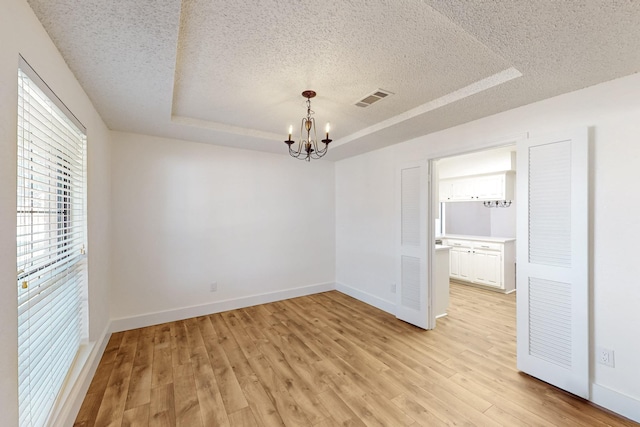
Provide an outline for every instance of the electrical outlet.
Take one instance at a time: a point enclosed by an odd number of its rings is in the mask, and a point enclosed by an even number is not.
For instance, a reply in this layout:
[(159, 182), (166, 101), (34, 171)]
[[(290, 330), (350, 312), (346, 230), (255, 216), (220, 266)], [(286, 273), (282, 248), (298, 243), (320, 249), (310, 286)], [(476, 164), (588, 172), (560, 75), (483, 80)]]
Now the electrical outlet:
[(210, 286), (210, 292), (216, 292), (218, 290), (218, 286), (217, 282), (212, 282)]
[(390, 288), (391, 293), (394, 293), (395, 294), (397, 290), (396, 289), (396, 284), (392, 284), (391, 283)]
[(609, 349), (603, 348), (598, 348), (597, 355), (597, 359), (599, 364), (606, 365), (604, 366), (614, 367), (614, 351)]

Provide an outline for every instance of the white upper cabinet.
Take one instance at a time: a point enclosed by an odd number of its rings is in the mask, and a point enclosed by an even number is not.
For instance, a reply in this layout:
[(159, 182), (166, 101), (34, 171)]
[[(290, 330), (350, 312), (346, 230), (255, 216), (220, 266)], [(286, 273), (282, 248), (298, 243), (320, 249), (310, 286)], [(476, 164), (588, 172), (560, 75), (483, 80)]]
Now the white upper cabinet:
[(514, 196), (514, 192), (515, 172), (511, 171), (446, 179), (440, 180), (439, 189), (440, 201), (445, 202), (468, 201), (500, 200), (513, 200)]

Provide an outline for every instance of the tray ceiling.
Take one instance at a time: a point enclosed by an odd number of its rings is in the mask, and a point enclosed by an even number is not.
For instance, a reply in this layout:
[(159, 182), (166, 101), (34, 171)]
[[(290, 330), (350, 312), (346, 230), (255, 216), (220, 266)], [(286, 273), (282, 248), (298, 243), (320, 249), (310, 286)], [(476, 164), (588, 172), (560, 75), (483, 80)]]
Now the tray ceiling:
[[(561, 2), (551, 0), (527, 1), (495, 1), (407, 0), (390, 2), (359, 0), (322, 2), (271, 0), (236, 2), (201, 0), (55, 0), (29, 0), (30, 4), (110, 129), (266, 151), (286, 153), (284, 141), (289, 124), (297, 126), (305, 111), (305, 101), (299, 93), (308, 88), (319, 93), (311, 102), (319, 125), (330, 120), (334, 142), (329, 157), (337, 160), (549, 97), (637, 72), (640, 65), (640, 2), (617, 1)], [(365, 109), (354, 104), (379, 88), (394, 94)]]

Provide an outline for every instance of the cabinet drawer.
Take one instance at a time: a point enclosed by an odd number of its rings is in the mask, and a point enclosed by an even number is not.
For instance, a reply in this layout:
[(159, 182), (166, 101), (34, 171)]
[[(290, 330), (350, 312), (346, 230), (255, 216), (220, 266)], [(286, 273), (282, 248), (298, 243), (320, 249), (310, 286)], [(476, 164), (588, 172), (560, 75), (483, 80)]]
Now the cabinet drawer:
[(446, 240), (446, 244), (447, 246), (456, 247), (471, 247), (472, 245), (470, 241), (453, 239), (444, 239)]
[(473, 245), (474, 249), (498, 250), (502, 250), (503, 246), (504, 245), (500, 243), (488, 242), (474, 242)]

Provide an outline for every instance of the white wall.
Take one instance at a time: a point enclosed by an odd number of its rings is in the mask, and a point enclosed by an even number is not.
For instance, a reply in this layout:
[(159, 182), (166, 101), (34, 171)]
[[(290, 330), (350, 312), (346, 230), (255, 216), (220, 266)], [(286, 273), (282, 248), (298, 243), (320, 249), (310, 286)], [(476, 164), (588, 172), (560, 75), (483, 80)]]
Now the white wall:
[(109, 132), (89, 100), (25, 0), (3, 0), (0, 7), (0, 103), (0, 281), (3, 285), (0, 291), (0, 333), (2, 348), (0, 352), (0, 409), (3, 425), (12, 426), (18, 425), (17, 416), (17, 330), (16, 241), (16, 191), (17, 79), (18, 55), (22, 54), (43, 79), (87, 128), (88, 142), (88, 227), (89, 297), (90, 340), (100, 340), (108, 324), (110, 271), (109, 267), (110, 225), (108, 210), (110, 191), (110, 169)]
[(625, 410), (615, 405), (627, 405), (633, 409), (626, 414), (640, 419), (640, 340), (636, 339), (640, 324), (640, 287), (637, 279), (640, 275), (640, 263), (636, 262), (636, 248), (640, 235), (640, 200), (634, 188), (640, 180), (640, 74), (631, 76), (519, 108), (336, 163), (336, 241), (337, 247), (336, 282), (355, 292), (368, 295), (382, 307), (393, 305), (395, 298), (388, 285), (393, 282), (395, 263), (393, 188), (396, 166), (411, 159), (436, 158), (486, 147), (511, 135), (538, 134), (582, 126), (593, 127), (593, 258), (593, 348), (601, 346), (615, 350), (615, 368), (593, 364), (594, 400), (618, 411)]
[[(152, 313), (173, 311), (160, 319), (179, 318), (194, 312), (182, 309), (268, 293), (321, 284), (333, 286), (335, 275), (335, 225), (334, 164), (326, 161), (303, 162), (284, 155), (270, 154), (127, 133), (113, 133), (113, 203), (111, 209), (113, 225), (113, 278), (111, 314), (113, 319), (143, 318), (142, 325), (159, 317), (147, 317)], [(210, 292), (210, 285), (215, 280), (218, 285), (218, 292)], [(118, 321), (123, 326), (134, 324)]]
[(357, 291), (349, 293), (380, 308), (395, 305), (395, 295), (391, 293), (391, 286), (396, 280), (395, 270), (396, 262), (395, 256), (394, 187), (396, 176), (395, 165), (396, 165), (394, 149), (383, 149), (370, 152), (365, 155), (341, 161), (336, 163), (336, 280), (337, 286), (345, 285)]

